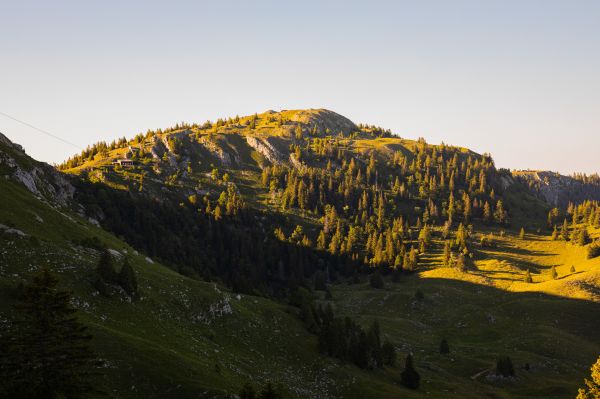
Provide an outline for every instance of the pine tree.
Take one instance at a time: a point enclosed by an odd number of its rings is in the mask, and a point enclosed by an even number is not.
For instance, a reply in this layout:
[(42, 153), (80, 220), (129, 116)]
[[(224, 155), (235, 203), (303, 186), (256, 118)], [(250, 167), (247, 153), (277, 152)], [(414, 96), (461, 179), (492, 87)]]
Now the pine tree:
[(505, 377), (511, 377), (515, 375), (515, 373), (512, 361), (509, 357), (504, 357), (497, 360), (496, 370), (496, 374)]
[(526, 239), (525, 238), (525, 231), (523, 227), (522, 227), (519, 234), (519, 238), (522, 240)]
[(410, 389), (418, 389), (420, 381), (420, 376), (414, 368), (413, 363), (413, 357), (409, 354), (406, 359), (405, 363), (405, 367), (401, 374), (401, 384)]
[(281, 395), (277, 392), (271, 383), (270, 382), (266, 384), (266, 385), (261, 391), (259, 397), (259, 399), (281, 399)]
[(552, 235), (551, 236), (552, 240), (556, 241), (558, 239), (559, 233), (557, 228), (556, 225), (555, 225), (553, 229)]
[(78, 321), (75, 315), (76, 311), (70, 304), (71, 298), (69, 293), (57, 289), (58, 279), (44, 268), (32, 278), (31, 282), (24, 286), (21, 301), (16, 307), (18, 313), (8, 334), (3, 336), (0, 348), (4, 348), (4, 353), (0, 353), (0, 397), (41, 399), (52, 398), (73, 398), (97, 391), (92, 382), (92, 378), (98, 374), (98, 369), (101, 365), (89, 347), (89, 343), (92, 337), (87, 332), (87, 328)]
[(239, 394), (239, 398), (242, 399), (256, 399), (256, 393), (254, 388), (250, 383), (246, 383), (242, 388)]
[(569, 235), (569, 229), (567, 220), (565, 217), (563, 224), (563, 226), (561, 230), (561, 237), (564, 241), (568, 241)]
[(104, 282), (109, 283), (116, 283), (118, 280), (118, 276), (114, 266), (112, 255), (110, 253), (107, 249), (102, 249), (100, 257), (96, 270), (98, 274)]
[(133, 268), (126, 257), (124, 263), (118, 276), (118, 280), (119, 284), (127, 293), (129, 295), (133, 297), (137, 296), (138, 289), (138, 285), (136, 276), (135, 272)]
[(526, 283), (533, 283), (533, 280), (531, 274), (529, 270), (527, 270), (525, 274), (524, 281)]
[(575, 265), (571, 265), (570, 269), (570, 273), (575, 273), (576, 271), (575, 267), (573, 266)]
[(443, 266), (446, 267), (450, 266), (451, 252), (450, 246), (450, 242), (449, 241), (445, 241), (444, 245), (443, 262)]
[(383, 360), (384, 365), (393, 367), (395, 365), (396, 359), (396, 350), (393, 344), (392, 344), (387, 340), (385, 340), (381, 348)]
[(446, 339), (442, 339), (442, 340), (440, 344), (440, 349), (439, 347), (440, 354), (449, 354), (450, 352), (449, 344), (448, 343)]
[(557, 279), (558, 278), (558, 274), (555, 267), (556, 266), (552, 266), (551, 270), (551, 274), (553, 279)]

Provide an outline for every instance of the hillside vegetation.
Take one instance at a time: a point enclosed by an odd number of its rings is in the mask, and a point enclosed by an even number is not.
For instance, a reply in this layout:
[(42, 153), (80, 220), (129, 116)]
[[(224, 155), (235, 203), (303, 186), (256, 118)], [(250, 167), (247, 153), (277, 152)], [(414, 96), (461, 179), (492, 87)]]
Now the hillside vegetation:
[[(301, 110), (264, 113), (197, 124), (182, 124), (110, 143), (98, 143), (61, 165), (62, 201), (53, 189), (35, 190), (46, 180), (41, 172), (32, 172), (35, 162), (6, 142), (0, 170), (8, 179), (0, 179), (0, 276), (3, 322), (10, 324), (11, 305), (18, 296), (16, 285), (44, 265), (59, 274), (62, 286), (73, 291), (82, 320), (91, 327), (96, 351), (108, 362), (100, 385), (117, 397), (225, 397), (238, 392), (247, 380), (259, 387), (271, 380), (285, 397), (326, 398), (412, 397), (467, 398), (573, 398), (599, 352), (600, 257), (593, 255), (600, 236), (600, 207), (593, 200), (556, 209), (524, 180), (494, 166), (491, 156), (452, 146), (405, 139), (377, 126), (358, 125), (328, 110)], [(374, 320), (380, 324), (377, 341), (390, 343), (398, 357), (395, 363), (361, 365), (323, 352), (323, 317), (321, 309), (330, 309), (338, 316), (351, 318), (372, 337)], [(116, 285), (103, 295), (95, 269), (103, 247), (109, 248), (118, 267), (128, 258), (139, 280), (139, 297), (132, 297)], [(422, 381), (417, 391), (401, 385), (405, 359), (410, 353)], [(508, 357), (513, 362), (515, 377), (499, 377), (496, 360)], [(442, 339), (449, 345), (449, 353), (439, 353)]]

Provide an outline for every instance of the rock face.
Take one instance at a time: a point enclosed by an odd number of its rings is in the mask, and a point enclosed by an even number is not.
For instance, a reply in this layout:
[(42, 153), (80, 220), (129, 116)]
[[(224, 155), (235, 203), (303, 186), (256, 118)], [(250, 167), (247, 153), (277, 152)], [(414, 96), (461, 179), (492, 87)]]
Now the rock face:
[(35, 161), (26, 154), (21, 146), (10, 141), (7, 137), (0, 133), (0, 174), (21, 184), (38, 197), (46, 200), (57, 205), (64, 206), (72, 199), (75, 192), (75, 188), (64, 175), (59, 172), (49, 165), (44, 163)]
[(580, 203), (586, 200), (600, 200), (600, 184), (591, 182), (587, 182), (553, 172), (545, 171), (518, 171), (513, 173), (514, 177), (519, 179), (528, 185), (531, 190), (550, 205), (564, 208), (571, 202), (576, 203)]
[(266, 139), (250, 136), (246, 136), (246, 140), (249, 146), (253, 148), (258, 152), (264, 156), (267, 160), (273, 164), (277, 164), (283, 162), (284, 156), (272, 145)]

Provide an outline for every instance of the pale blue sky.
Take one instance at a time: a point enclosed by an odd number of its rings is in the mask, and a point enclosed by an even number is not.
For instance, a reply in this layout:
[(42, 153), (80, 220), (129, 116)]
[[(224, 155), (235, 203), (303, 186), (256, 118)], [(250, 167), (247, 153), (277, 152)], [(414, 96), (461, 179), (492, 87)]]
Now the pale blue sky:
[[(150, 128), (168, 127), (180, 121), (196, 122), (275, 109), (326, 107), (359, 122), (378, 124), (406, 138), (424, 137), (430, 142), (463, 145), (480, 152), (492, 152), (498, 167), (551, 169), (563, 172), (600, 172), (600, 1), (491, 1), (303, 1), (294, 2), (272, 1), (166, 2), (138, 1), (2, 1), (0, 9), (0, 110), (83, 146), (97, 141), (132, 135)], [(77, 150), (0, 116), (0, 131), (25, 146), (30, 155), (49, 162), (59, 162)]]

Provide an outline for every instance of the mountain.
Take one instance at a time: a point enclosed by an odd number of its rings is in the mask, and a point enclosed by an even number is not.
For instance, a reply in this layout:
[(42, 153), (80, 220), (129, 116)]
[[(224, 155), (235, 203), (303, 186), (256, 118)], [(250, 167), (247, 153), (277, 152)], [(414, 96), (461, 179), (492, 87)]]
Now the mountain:
[(556, 207), (565, 208), (571, 203), (581, 203), (587, 200), (600, 201), (600, 178), (596, 175), (589, 176), (583, 175), (570, 176), (560, 175), (559, 173), (547, 171), (516, 171), (512, 174), (517, 178), (523, 180), (530, 188), (534, 192), (541, 198), (551, 205)]
[[(258, 389), (271, 381), (286, 398), (337, 398), (422, 397), (425, 393), (438, 398), (573, 398), (597, 355), (600, 295), (600, 257), (588, 256), (600, 236), (600, 206), (592, 201), (555, 212), (526, 181), (506, 170), (496, 170), (491, 156), (458, 147), (402, 138), (380, 127), (357, 124), (328, 110), (293, 110), (227, 118), (201, 124), (183, 124), (89, 147), (60, 166), (60, 171), (29, 158), (21, 148), (2, 136), (0, 151), (0, 232), (0, 324), (10, 328), (19, 285), (44, 264), (60, 277), (61, 287), (72, 291), (80, 319), (92, 329), (94, 349), (108, 362), (97, 385), (114, 397), (233, 397), (249, 381)], [(117, 283), (103, 280), (95, 270), (106, 248), (119, 271), (127, 258), (138, 278), (139, 294), (131, 295)], [(405, 359), (411, 353), (422, 384), (416, 391), (400, 384)], [(506, 378), (496, 374), (496, 359), (511, 357), (517, 378)], [(567, 217), (568, 227), (554, 236), (547, 226), (550, 215), (558, 226)], [(382, 361), (384, 347), (397, 353), (396, 364)], [(450, 354), (438, 353), (442, 338), (449, 342)]]
[(26, 155), (24, 149), (19, 145), (11, 142), (7, 137), (0, 133), (0, 174), (6, 178), (21, 183), (38, 198), (42, 198), (52, 203), (62, 205), (66, 205), (72, 198), (75, 190), (66, 176), (58, 172), (52, 167), (44, 163), (38, 162)]

